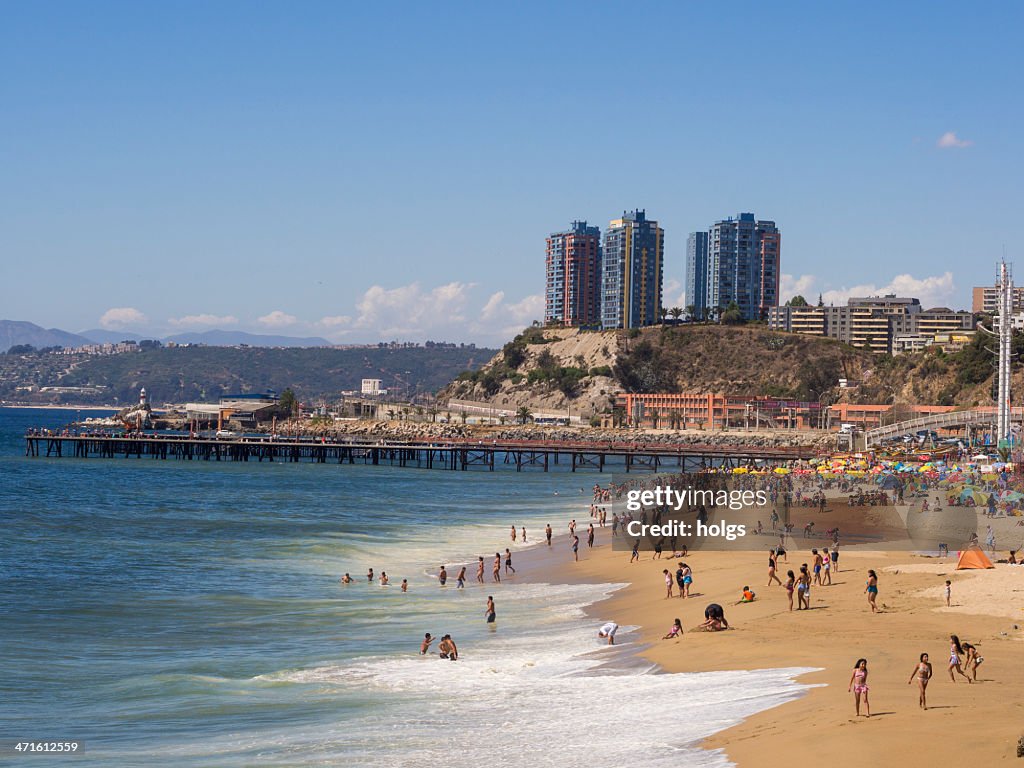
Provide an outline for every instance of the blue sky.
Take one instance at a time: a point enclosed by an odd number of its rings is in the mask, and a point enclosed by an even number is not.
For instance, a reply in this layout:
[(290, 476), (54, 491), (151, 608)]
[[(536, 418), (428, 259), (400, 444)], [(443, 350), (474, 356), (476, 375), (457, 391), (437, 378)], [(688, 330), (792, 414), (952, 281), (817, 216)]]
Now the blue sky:
[(1003, 252), (1024, 267), (1019, 231), (1022, 166), (1020, 142), (1023, 5), (1016, 3), (373, 3), (97, 3), (4, 4), (0, 26), (0, 255), (0, 316), (74, 331), (103, 326), (152, 334), (216, 327), (327, 337), (338, 342), (429, 338), (497, 343), (542, 313), (544, 237), (578, 218), (604, 225), (627, 208), (644, 208), (666, 228), (666, 305), (681, 299), (686, 234), (742, 210), (775, 220), (782, 231), (784, 287), (828, 300), (893, 287), (931, 304), (969, 306), (971, 285), (988, 283)]

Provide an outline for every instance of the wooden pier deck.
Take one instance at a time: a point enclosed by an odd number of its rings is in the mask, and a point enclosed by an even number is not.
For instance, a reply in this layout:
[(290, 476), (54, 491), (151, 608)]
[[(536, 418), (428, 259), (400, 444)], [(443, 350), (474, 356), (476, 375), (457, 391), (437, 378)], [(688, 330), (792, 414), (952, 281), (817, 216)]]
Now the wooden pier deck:
[(484, 469), (494, 471), (496, 465), (514, 466), (517, 472), (532, 469), (546, 471), (563, 466), (573, 472), (578, 470), (617, 471), (656, 471), (661, 470), (694, 471), (716, 464), (739, 466), (759, 459), (774, 463), (811, 458), (816, 454), (810, 447), (774, 447), (742, 445), (558, 441), (397, 441), (292, 439), (279, 437), (211, 438), (151, 435), (133, 436), (50, 434), (26, 434), (26, 457), (112, 458), (198, 461), (320, 463), (382, 465), (453, 470)]

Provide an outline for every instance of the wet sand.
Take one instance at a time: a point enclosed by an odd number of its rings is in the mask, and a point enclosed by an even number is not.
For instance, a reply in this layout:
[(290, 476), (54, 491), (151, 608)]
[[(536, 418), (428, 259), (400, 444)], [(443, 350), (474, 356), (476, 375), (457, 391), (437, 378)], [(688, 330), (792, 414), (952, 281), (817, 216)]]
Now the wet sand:
[[(691, 599), (665, 598), (663, 567), (675, 572), (676, 560), (652, 560), (652, 553), (641, 553), (641, 562), (630, 565), (630, 553), (612, 550), (610, 526), (597, 532), (597, 548), (586, 548), (586, 518), (577, 518), (581, 534), (580, 563), (573, 563), (567, 537), (558, 535), (550, 552), (545, 546), (516, 554), (531, 581), (578, 581), (630, 583), (611, 598), (589, 608), (595, 626), (611, 617), (621, 625), (620, 642), (639, 643), (641, 655), (671, 672), (797, 667), (818, 668), (799, 680), (816, 687), (799, 700), (767, 711), (710, 738), (704, 746), (721, 750), (742, 768), (776, 764), (826, 764), (832, 767), (947, 765), (957, 761), (1016, 761), (1016, 745), (1024, 730), (1024, 567), (1001, 565), (986, 571), (955, 571), (955, 554), (945, 561), (904, 552), (872, 552), (843, 548), (833, 586), (812, 588), (812, 610), (789, 613), (785, 588), (767, 585), (767, 549), (778, 540), (765, 534), (763, 550), (752, 552), (696, 552), (685, 559), (695, 573)], [(985, 659), (978, 671), (978, 683), (951, 682), (947, 670), (951, 632), (976, 645)], [(853, 696), (846, 692), (855, 660), (868, 658), (872, 718), (855, 718)], [(922, 650), (929, 653), (935, 674), (928, 688), (929, 711), (919, 710), (917, 687), (907, 683)], [(787, 541), (789, 563), (780, 563), (780, 578), (812, 560), (809, 548), (826, 544), (825, 538), (798, 539)], [(722, 604), (732, 629), (717, 633), (693, 632), (709, 602)], [(871, 614), (864, 591), (867, 568), (879, 572), (879, 613)], [(661, 640), (677, 616), (686, 631), (681, 640)], [(759, 596), (753, 604), (734, 605), (746, 584)], [(953, 606), (946, 609), (942, 589), (947, 578), (953, 582)], [(665, 702), (679, 716), (687, 717), (686, 702)]]

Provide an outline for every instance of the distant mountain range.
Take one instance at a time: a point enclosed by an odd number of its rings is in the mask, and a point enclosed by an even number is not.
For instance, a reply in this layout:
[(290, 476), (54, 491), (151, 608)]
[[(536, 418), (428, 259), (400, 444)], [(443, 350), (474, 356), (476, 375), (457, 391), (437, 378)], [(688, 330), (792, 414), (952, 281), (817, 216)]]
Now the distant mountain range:
[[(75, 347), (91, 344), (116, 343), (129, 340), (140, 341), (148, 337), (129, 332), (92, 329), (76, 334), (57, 329), (45, 329), (33, 323), (22, 321), (0, 320), (0, 352), (4, 352), (13, 346), (26, 344), (38, 348), (55, 346), (66, 347)], [(321, 337), (292, 337), (288, 336), (255, 334), (239, 331), (210, 330), (199, 332), (185, 332), (158, 339), (163, 342), (174, 342), (180, 344), (203, 344), (211, 346), (235, 346), (243, 344), (256, 347), (311, 347), (330, 346), (331, 342)]]

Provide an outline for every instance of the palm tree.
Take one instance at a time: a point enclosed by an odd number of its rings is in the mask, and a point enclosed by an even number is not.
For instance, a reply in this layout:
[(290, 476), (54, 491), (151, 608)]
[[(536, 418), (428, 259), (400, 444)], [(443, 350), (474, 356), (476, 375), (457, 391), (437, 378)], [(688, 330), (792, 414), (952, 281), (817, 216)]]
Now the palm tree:
[(524, 405), (519, 407), (517, 411), (517, 417), (520, 423), (524, 425), (533, 418), (533, 414), (528, 407)]
[(431, 406), (428, 411), (431, 418), (431, 422), (436, 422), (436, 418), (440, 411), (436, 406)]
[(673, 318), (674, 322), (678, 324), (680, 317), (684, 314), (684, 310), (679, 307), (673, 307), (669, 312)]
[(468, 416), (467, 412), (464, 410), (460, 412), (460, 414), (461, 420), (463, 425), (465, 425), (467, 421)]
[(658, 310), (658, 316), (659, 314), (661, 324), (664, 325), (669, 311), (664, 307), (660, 307)]
[(688, 318), (691, 322), (695, 320), (696, 312), (696, 307), (693, 303), (686, 306), (686, 313)]
[(395, 417), (396, 413), (394, 409), (392, 408), (393, 409), (388, 409), (386, 413), (388, 420), (393, 420)]

